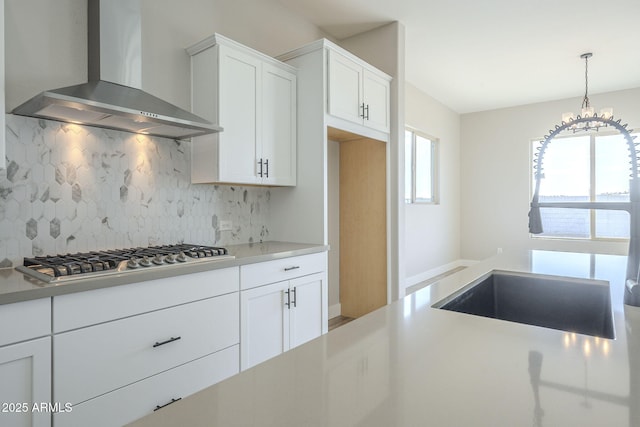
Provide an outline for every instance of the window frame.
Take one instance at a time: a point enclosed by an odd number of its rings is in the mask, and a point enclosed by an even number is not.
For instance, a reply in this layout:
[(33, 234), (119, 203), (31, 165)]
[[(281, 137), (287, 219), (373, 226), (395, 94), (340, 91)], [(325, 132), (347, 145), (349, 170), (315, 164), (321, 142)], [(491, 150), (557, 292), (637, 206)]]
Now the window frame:
[[(589, 149), (590, 153), (589, 160), (589, 202), (595, 202), (596, 195), (596, 138), (603, 137), (621, 135), (618, 131), (600, 131), (584, 134), (573, 134), (558, 136), (554, 140), (570, 138), (575, 138), (585, 136), (589, 136)], [(628, 242), (630, 237), (598, 237), (596, 233), (596, 213), (597, 209), (589, 209), (589, 237), (578, 237), (547, 235), (540, 235), (529, 233), (530, 238), (535, 239), (539, 239), (577, 241), (612, 242)], [(533, 198), (535, 184), (534, 155), (534, 144), (542, 142), (545, 138), (534, 138), (529, 141), (529, 163), (530, 167), (529, 180), (529, 200)]]
[[(405, 156), (411, 155), (411, 171), (410, 175), (411, 183), (411, 199), (406, 199), (406, 191), (408, 183), (406, 181), (406, 170), (405, 173), (405, 187), (404, 198), (405, 204), (422, 205), (438, 205), (440, 201), (439, 186), (439, 158), (439, 139), (410, 126), (405, 126), (405, 139), (403, 143), (405, 146)], [(416, 135), (430, 142), (431, 160), (430, 164), (431, 188), (431, 193), (432, 197), (429, 199), (416, 198), (416, 173), (417, 169), (416, 154)], [(411, 132), (411, 153), (406, 153), (406, 133)]]

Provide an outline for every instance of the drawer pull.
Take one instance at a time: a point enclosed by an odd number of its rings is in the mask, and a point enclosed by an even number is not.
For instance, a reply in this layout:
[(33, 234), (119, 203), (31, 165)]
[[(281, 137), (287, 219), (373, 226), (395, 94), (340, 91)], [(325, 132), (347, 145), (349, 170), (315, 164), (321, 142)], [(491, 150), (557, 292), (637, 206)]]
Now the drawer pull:
[(293, 267), (288, 267), (284, 268), (284, 271), (289, 271), (293, 270), (298, 269), (301, 267), (299, 266), (291, 266)]
[(161, 342), (157, 342), (153, 345), (153, 349), (154, 348), (170, 343), (181, 339), (181, 336), (177, 336), (179, 337), (172, 337), (169, 339), (165, 341)]
[(182, 398), (173, 399), (172, 397), (171, 401), (163, 405), (157, 405), (153, 411), (157, 411), (178, 401), (182, 399)]

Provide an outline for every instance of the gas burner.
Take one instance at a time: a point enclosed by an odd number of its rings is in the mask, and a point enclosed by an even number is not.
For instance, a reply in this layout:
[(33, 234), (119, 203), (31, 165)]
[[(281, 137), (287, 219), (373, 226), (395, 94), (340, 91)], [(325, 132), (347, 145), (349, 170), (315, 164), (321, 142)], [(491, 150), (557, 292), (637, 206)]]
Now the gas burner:
[(49, 283), (122, 273), (130, 271), (151, 268), (166, 268), (182, 264), (197, 262), (212, 261), (234, 258), (225, 248), (188, 244), (177, 244), (101, 251), (51, 256), (38, 256), (31, 258), (25, 258), (22, 266), (15, 267), (19, 271)]

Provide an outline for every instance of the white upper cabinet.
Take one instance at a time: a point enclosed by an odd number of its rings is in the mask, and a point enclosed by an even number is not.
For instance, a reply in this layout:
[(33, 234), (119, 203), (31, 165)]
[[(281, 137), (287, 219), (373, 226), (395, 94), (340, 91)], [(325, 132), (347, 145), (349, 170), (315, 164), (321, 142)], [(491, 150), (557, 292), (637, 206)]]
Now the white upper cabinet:
[(223, 127), (222, 133), (192, 138), (192, 182), (199, 183), (208, 182), (284, 186), (296, 185), (296, 69), (214, 33), (214, 35), (188, 49), (192, 59), (192, 111), (197, 114)]
[(364, 68), (363, 75), (363, 103), (365, 106), (364, 125), (385, 132), (390, 132), (390, 82), (386, 79)]
[[(256, 58), (224, 46), (218, 46), (219, 65), (219, 84), (218, 117), (205, 116), (207, 119), (215, 121), (220, 124), (224, 123), (224, 135), (218, 135), (218, 155), (219, 175), (217, 180), (223, 181), (254, 184), (259, 182), (259, 178), (256, 172), (256, 161), (259, 138), (258, 129), (260, 117), (259, 110), (261, 99), (261, 62)], [(206, 92), (194, 87), (194, 99), (198, 96), (207, 96)], [(193, 158), (198, 157), (199, 152), (194, 149)], [(211, 72), (209, 79), (214, 78)], [(211, 162), (216, 159), (207, 159)]]
[(362, 83), (363, 79), (363, 69), (361, 65), (334, 51), (329, 51), (329, 75), (328, 113), (357, 123), (362, 123), (363, 119)]
[(383, 132), (389, 133), (390, 123), (390, 78), (371, 66), (356, 58), (334, 49), (328, 49), (328, 114)]
[(296, 105), (296, 75), (285, 69), (265, 63), (263, 67), (262, 80), (262, 144), (262, 183), (270, 185), (296, 185), (296, 120), (297, 116)]

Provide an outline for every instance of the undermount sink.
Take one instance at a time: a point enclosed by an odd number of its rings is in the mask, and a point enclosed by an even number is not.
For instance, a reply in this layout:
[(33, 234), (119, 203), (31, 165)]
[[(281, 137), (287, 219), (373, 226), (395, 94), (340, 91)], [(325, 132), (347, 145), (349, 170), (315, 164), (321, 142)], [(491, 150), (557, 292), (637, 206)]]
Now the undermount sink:
[(491, 318), (589, 335), (611, 339), (615, 338), (609, 283), (603, 281), (500, 271), (493, 271), (432, 306), (437, 308)]

